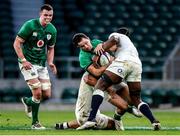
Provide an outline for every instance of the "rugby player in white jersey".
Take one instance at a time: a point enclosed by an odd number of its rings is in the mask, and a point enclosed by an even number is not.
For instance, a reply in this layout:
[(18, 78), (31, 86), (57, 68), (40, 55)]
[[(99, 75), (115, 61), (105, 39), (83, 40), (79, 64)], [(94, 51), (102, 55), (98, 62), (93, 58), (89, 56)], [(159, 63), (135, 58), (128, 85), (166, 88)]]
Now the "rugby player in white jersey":
[(117, 49), (115, 52), (115, 60), (110, 64), (97, 82), (95, 86), (95, 90), (92, 97), (91, 110), (89, 117), (86, 123), (79, 127), (78, 129), (85, 129), (90, 128), (96, 125), (96, 121), (95, 117), (104, 97), (104, 93), (103, 92), (107, 90), (108, 87), (113, 85), (114, 84), (120, 83), (124, 80), (126, 81), (129, 88), (130, 96), (132, 104), (136, 106), (140, 111), (145, 116), (148, 118), (152, 125), (154, 130), (159, 130), (160, 128), (160, 123), (153, 115), (148, 104), (142, 101), (140, 96), (141, 92), (141, 83), (142, 65), (141, 61), (139, 58), (138, 52), (134, 45), (130, 39), (127, 35), (121, 33), (122, 29), (118, 29), (117, 31), (110, 34), (109, 38), (106, 42), (99, 44), (95, 50), (93, 51), (97, 54), (100, 54), (115, 45), (117, 45)]

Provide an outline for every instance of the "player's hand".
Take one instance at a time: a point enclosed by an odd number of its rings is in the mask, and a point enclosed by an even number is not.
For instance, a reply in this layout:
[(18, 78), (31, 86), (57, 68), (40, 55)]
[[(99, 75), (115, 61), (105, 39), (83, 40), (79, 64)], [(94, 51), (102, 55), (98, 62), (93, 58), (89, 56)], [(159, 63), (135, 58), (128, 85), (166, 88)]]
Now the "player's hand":
[(115, 58), (116, 57), (110, 56), (110, 65), (112, 62)]
[(54, 74), (56, 75), (57, 74), (57, 70), (56, 66), (52, 63), (50, 63), (49, 66), (53, 73)]
[(29, 70), (32, 68), (32, 64), (30, 63), (31, 62), (26, 61), (22, 62), (22, 64), (24, 69)]
[(100, 43), (100, 45), (99, 43), (95, 49), (94, 48), (94, 53), (99, 56), (102, 54), (103, 54), (104, 50), (102, 46), (103, 44), (104, 43)]
[(97, 79), (91, 75), (89, 74), (85, 76), (84, 75), (84, 79), (83, 77), (85, 83), (91, 86), (95, 86), (97, 82)]

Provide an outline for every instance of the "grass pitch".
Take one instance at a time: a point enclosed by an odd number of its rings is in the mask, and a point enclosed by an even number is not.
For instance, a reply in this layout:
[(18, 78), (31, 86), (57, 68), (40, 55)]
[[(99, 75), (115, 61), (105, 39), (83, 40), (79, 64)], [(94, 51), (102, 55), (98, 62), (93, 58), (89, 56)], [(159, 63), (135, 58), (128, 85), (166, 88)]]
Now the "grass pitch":
[[(39, 116), (41, 123), (48, 129), (44, 130), (32, 130), (30, 129), (31, 125), (31, 119), (28, 119), (25, 115), (24, 111), (1, 111), (0, 109), (0, 135), (180, 135), (180, 113), (178, 112), (165, 111), (154, 112), (155, 116), (161, 121), (162, 129), (161, 131), (153, 131), (151, 125), (147, 119), (145, 117), (141, 118), (137, 118), (132, 115), (128, 114), (128, 113), (124, 115), (123, 120), (124, 125), (126, 130), (125, 131), (105, 130), (84, 130), (80, 131), (74, 130), (55, 130), (54, 128), (54, 124), (58, 122), (68, 121), (74, 119), (75, 119), (74, 112), (51, 111), (41, 111)], [(113, 116), (113, 112), (104, 112), (106, 115)]]

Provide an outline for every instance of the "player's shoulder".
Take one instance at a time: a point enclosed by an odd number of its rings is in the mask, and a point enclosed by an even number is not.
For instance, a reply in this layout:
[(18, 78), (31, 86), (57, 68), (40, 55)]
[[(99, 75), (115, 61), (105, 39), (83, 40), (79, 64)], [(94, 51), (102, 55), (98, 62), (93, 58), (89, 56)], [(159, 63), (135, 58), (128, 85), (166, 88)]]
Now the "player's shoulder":
[(28, 20), (24, 23), (29, 24), (33, 24), (37, 22), (39, 20), (35, 19), (32, 19)]
[(115, 37), (118, 38), (116, 37), (123, 38), (127, 38), (129, 37), (124, 34), (119, 33), (115, 32), (114, 32), (109, 35), (109, 40), (111, 37)]
[(24, 25), (28, 26), (26, 25), (32, 25), (34, 23), (34, 19), (30, 19), (32, 20), (28, 20), (24, 22)]
[(92, 42), (91, 43), (93, 47), (95, 47), (99, 44), (103, 42), (103, 41), (98, 39), (94, 39), (90, 41)]
[(39, 20), (37, 19), (31, 19), (25, 22), (25, 24), (26, 26), (32, 29), (36, 29), (39, 25)]
[(48, 25), (51, 30), (52, 31), (57, 32), (57, 30), (55, 26), (51, 23), (48, 24)]
[(31, 30), (35, 29), (35, 25), (37, 24), (36, 21), (36, 19), (32, 19), (25, 21), (22, 27), (22, 28), (27, 30), (27, 29)]
[(98, 39), (92, 39), (91, 42), (104, 42), (102, 40)]
[(110, 36), (116, 35), (119, 36), (122, 34), (115, 32), (111, 33)]

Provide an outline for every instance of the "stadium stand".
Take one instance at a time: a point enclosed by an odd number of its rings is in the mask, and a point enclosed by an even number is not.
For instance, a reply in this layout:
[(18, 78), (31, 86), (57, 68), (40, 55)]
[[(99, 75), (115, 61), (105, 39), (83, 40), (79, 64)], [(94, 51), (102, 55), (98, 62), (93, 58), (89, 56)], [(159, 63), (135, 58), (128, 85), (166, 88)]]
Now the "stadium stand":
[(20, 98), (25, 96), (29, 97), (31, 96), (31, 92), (29, 88), (25, 88), (17, 89), (10, 87), (9, 87), (5, 89), (0, 89), (0, 97), (1, 95), (0, 100), (0, 102), (4, 103), (13, 102), (20, 102)]
[[(164, 62), (170, 53), (174, 46), (177, 41), (180, 32), (178, 28), (180, 26), (179, 15), (179, 4), (180, 4), (178, 0), (141, 0), (137, 1), (133, 0), (124, 1), (112, 0), (114, 1), (102, 0), (93, 0), (89, 1), (79, 0), (61, 0), (55, 1), (45, 0), (44, 2), (52, 5), (55, 11), (53, 23), (56, 27), (58, 31), (56, 50), (55, 54), (55, 58), (59, 57), (63, 57), (78, 56), (79, 50), (71, 45), (71, 38), (74, 33), (79, 32), (83, 32), (88, 34), (92, 38), (99, 38), (103, 40), (106, 40), (109, 34), (119, 27), (124, 26), (128, 27), (132, 32), (131, 38), (136, 45), (143, 63), (144, 73), (142, 78), (155, 79), (162, 79), (162, 69)], [(12, 3), (20, 3), (26, 5), (26, 3), (20, 0), (16, 2), (9, 0), (3, 0), (1, 6), (0, 6), (3, 12), (0, 13), (2, 19), (0, 22), (4, 27), (0, 27), (0, 31), (4, 33), (0, 37), (3, 41), (1, 45), (3, 47), (7, 47), (0, 51), (1, 57), (8, 56), (10, 57), (15, 55), (12, 46), (13, 38), (15, 32), (17, 28), (17, 22), (13, 27), (13, 19), (18, 17), (14, 17), (16, 12), (12, 15), (12, 9), (15, 9)], [(19, 77), (17, 72), (17, 68), (14, 69), (10, 66), (6, 66), (11, 68), (5, 68), (5, 72), (4, 78)], [(58, 61), (59, 65), (58, 67), (59, 69), (64, 66), (59, 64), (64, 62)], [(156, 63), (152, 64), (151, 59), (156, 59)], [(67, 76), (58, 76), (60, 78), (67, 78)], [(24, 7), (22, 12), (26, 12)], [(15, 61), (12, 61), (14, 65), (16, 65)], [(9, 74), (15, 72), (16, 74)], [(63, 73), (58, 73), (60, 75)], [(8, 40), (5, 39), (8, 37)], [(16, 27), (16, 29), (12, 28)]]
[[(15, 53), (12, 46), (14, 33), (13, 30), (13, 20), (11, 8), (11, 4), (10, 0), (2, 0), (0, 6), (0, 11), (1, 9), (0, 16), (1, 20), (0, 21), (0, 34), (1, 32), (0, 38), (1, 42), (0, 47), (1, 48), (0, 55), (3, 59), (3, 70), (4, 68), (3, 77), (6, 78), (13, 78), (18, 77), (17, 65), (17, 61), (11, 59), (15, 57)], [(10, 61), (11, 60), (13, 61)]]
[(143, 101), (147, 102), (149, 105), (153, 105), (152, 93), (152, 89), (145, 89), (143, 90), (142, 91), (141, 96)]
[(167, 104), (172, 104), (172, 106), (178, 106), (180, 102), (180, 90), (175, 88), (174, 89), (170, 89), (158, 88), (151, 89), (147, 88), (149, 89), (143, 89), (141, 95), (142, 99), (150, 105), (154, 107), (159, 107), (160, 105)]
[(60, 97), (62, 101), (62, 102), (66, 104), (75, 103), (78, 95), (78, 89), (76, 88), (65, 88), (63, 91), (61, 96)]
[[(81, 32), (88, 34), (92, 38), (99, 38), (102, 40), (106, 40), (111, 32), (122, 26), (128, 27), (131, 31), (131, 38), (138, 50), (143, 64), (143, 79), (153, 80), (162, 79), (163, 73), (162, 73), (164, 64), (178, 40), (180, 36), (180, 19), (179, 21), (180, 13), (180, 0), (85, 0), (58, 0), (54, 1), (50, 0), (42, 0), (41, 2), (48, 3), (52, 5), (54, 9), (54, 18), (53, 23), (56, 27), (58, 31), (57, 42), (55, 49), (55, 60), (58, 70), (58, 79), (76, 78), (80, 78), (83, 72), (79, 66), (78, 57), (79, 50), (72, 45), (71, 39), (74, 33)], [(13, 12), (16, 6), (11, 5), (14, 3), (23, 3), (23, 7), (28, 4), (22, 0), (12, 1), (14, 0), (1, 0), (0, 9), (1, 10), (0, 15), (1, 19), (0, 22), (0, 38), (1, 42), (0, 47), (0, 68), (4, 69), (0, 73), (2, 79), (11, 79), (22, 78), (18, 68), (16, 56), (12, 46), (15, 34), (18, 28), (17, 23), (15, 20), (15, 15), (29, 18), (25, 15), (30, 15), (28, 10), (33, 8), (19, 8), (18, 12)], [(157, 106), (161, 103), (173, 103), (173, 105), (178, 105), (180, 96), (179, 94), (180, 90), (176, 89), (168, 90), (156, 88), (158, 89), (145, 89), (142, 94), (143, 99), (152, 105)], [(6, 95), (2, 89), (0, 92), (1, 99), (0, 101), (7, 101), (12, 98), (4, 98)], [(71, 95), (72, 91), (67, 91), (67, 96)], [(63, 94), (62, 99), (66, 99), (66, 94)], [(23, 9), (24, 16), (19, 11)], [(11, 101), (17, 101), (16, 98)], [(167, 97), (169, 101), (165, 101)], [(37, 6), (39, 4), (33, 4)], [(72, 90), (71, 88), (66, 90)], [(16, 96), (15, 93), (12, 95)], [(37, 2), (36, 0), (32, 2)]]
[[(84, 19), (84, 24), (79, 27), (79, 31), (87, 33), (91, 36), (97, 37), (103, 40), (107, 39), (107, 35), (111, 32), (116, 28), (123, 26), (130, 28), (133, 32), (131, 37), (138, 49), (140, 53), (140, 57), (142, 58), (143, 66), (148, 66), (149, 70), (148, 71), (144, 68), (143, 78), (156, 79), (162, 79), (162, 67), (164, 62), (165, 61), (161, 59), (165, 59), (173, 48), (176, 41), (177, 43), (177, 37), (174, 35), (178, 35), (178, 31), (177, 26), (180, 25), (174, 17), (178, 16), (179, 7), (174, 3), (178, 3), (177, 1), (165, 0), (166, 1), (161, 0), (145, 1), (144, 0), (138, 1), (121, 1), (115, 0), (112, 2), (106, 0), (104, 1), (99, 0), (97, 1), (93, 0), (88, 2), (88, 6), (85, 6), (86, 15)], [(143, 60), (144, 57), (150, 57), (148, 64), (143, 62), (147, 60)], [(151, 59), (157, 59), (157, 61), (153, 66), (151, 63)], [(169, 23), (169, 20), (175, 20), (174, 25)], [(156, 75), (158, 74), (160, 76), (148, 76), (153, 74)], [(142, 4), (147, 3), (144, 5)], [(96, 22), (93, 21), (96, 20)]]
[(168, 99), (166, 99), (167, 90), (166, 89), (156, 88), (157, 89), (152, 90), (152, 95), (151, 96), (153, 100), (153, 105), (157, 107), (159, 107), (157, 106), (164, 103), (168, 103)]
[(167, 99), (169, 100), (169, 104), (170, 103), (174, 106), (178, 106), (180, 102), (180, 89), (172, 89), (168, 91), (167, 94)]

